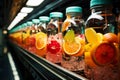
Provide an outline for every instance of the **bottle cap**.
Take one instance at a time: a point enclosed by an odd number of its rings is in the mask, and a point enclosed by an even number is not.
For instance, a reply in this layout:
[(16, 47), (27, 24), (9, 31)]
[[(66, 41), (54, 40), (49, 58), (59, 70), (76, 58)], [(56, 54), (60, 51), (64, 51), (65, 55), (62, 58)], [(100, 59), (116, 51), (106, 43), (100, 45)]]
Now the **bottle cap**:
[(24, 23), (23, 26), (26, 27), (27, 27), (27, 23)]
[(59, 12), (51, 12), (50, 14), (50, 18), (53, 17), (58, 17), (63, 18), (63, 13)]
[(36, 24), (40, 22), (40, 20), (38, 19), (32, 19), (32, 22)]
[(34, 23), (32, 21), (28, 21), (27, 24), (29, 26), (30, 26)]
[(99, 5), (111, 5), (113, 1), (111, 0), (91, 0), (90, 3), (90, 7), (96, 6)]
[(40, 16), (39, 19), (41, 21), (47, 21), (48, 22), (50, 20), (48, 16)]
[(67, 8), (66, 9), (66, 13), (73, 12), (82, 12), (82, 8), (78, 6), (72, 6)]

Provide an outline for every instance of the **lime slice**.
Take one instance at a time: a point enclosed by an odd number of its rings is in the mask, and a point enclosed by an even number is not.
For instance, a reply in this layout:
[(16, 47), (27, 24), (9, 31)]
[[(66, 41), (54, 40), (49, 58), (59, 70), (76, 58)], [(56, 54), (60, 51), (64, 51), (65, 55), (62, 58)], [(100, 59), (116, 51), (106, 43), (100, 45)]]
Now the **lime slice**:
[(64, 39), (66, 42), (73, 42), (75, 39), (75, 35), (73, 30), (70, 30), (65, 34)]

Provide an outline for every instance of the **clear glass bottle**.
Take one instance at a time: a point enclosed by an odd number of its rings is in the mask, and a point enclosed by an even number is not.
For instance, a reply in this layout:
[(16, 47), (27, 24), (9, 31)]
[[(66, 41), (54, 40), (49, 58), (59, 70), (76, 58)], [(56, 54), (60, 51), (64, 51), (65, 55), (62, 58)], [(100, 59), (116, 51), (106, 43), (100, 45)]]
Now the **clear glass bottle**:
[(27, 23), (23, 23), (22, 26), (22, 47), (25, 48), (25, 43), (26, 33)]
[(78, 71), (83, 72), (85, 64), (84, 61), (84, 54), (83, 56), (85, 43), (84, 30), (84, 20), (82, 18), (82, 8), (78, 6), (71, 6), (67, 8), (66, 9), (66, 17), (65, 21), (64, 21), (62, 26), (63, 40), (63, 51), (64, 51), (62, 55), (62, 59), (61, 66), (69, 70), (74, 71)]
[(49, 21), (49, 17), (45, 16), (40, 16), (39, 18), (40, 22), (38, 26), (38, 30), (37, 28), (38, 32), (36, 35), (36, 44), (35, 44), (37, 49), (36, 54), (42, 57), (45, 57), (46, 56), (47, 46), (47, 38), (46, 29)]
[(39, 19), (32, 19), (32, 23), (33, 23), (30, 29), (31, 29), (29, 38), (28, 39), (29, 48), (28, 49), (29, 51), (35, 54), (36, 52), (36, 46), (35, 45), (36, 41), (35, 36), (38, 31), (37, 31), (39, 23), (40, 22)]
[(45, 33), (46, 33), (46, 29), (48, 24), (50, 20), (51, 19), (47, 16), (40, 16), (39, 18), (40, 22), (39, 26), (40, 30), (41, 31)]
[(119, 60), (118, 42), (117, 32), (118, 34), (118, 29), (116, 24), (115, 17), (112, 12), (112, 0), (91, 0), (90, 5), (91, 10), (91, 14), (88, 18), (86, 22), (85, 37), (86, 37), (85, 54), (84, 52), (85, 57), (85, 61), (86, 65), (85, 70), (85, 74), (87, 77), (88, 78), (92, 80), (120, 80), (119, 75), (119, 64), (118, 66)]
[(16, 35), (16, 40), (18, 45), (21, 46), (22, 46), (22, 34), (23, 28), (22, 30), (22, 25), (18, 25), (20, 26), (17, 26)]
[(48, 38), (47, 45), (47, 50), (46, 59), (54, 63), (61, 63), (62, 57), (62, 39), (61, 35), (57, 34), (60, 32), (60, 28), (62, 23), (63, 14), (60, 12), (51, 12), (50, 15), (50, 21), (47, 27), (47, 34)]

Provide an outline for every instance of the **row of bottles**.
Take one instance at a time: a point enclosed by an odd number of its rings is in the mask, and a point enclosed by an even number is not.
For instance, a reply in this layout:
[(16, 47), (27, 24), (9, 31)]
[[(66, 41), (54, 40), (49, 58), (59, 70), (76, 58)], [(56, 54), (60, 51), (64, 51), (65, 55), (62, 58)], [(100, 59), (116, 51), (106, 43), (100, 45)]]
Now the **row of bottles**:
[(17, 27), (12, 30), (9, 36), (12, 41), (16, 43), (20, 46), (29, 51), (41, 57), (43, 57), (50, 61), (63, 67), (71, 71), (82, 73), (84, 73), (85, 77), (86, 77), (91, 80), (120, 80), (120, 76), (119, 78), (120, 72), (120, 30), (119, 25), (120, 19), (119, 17), (116, 21), (116, 17), (112, 12), (113, 7), (112, 4), (112, 0), (91, 0), (90, 5), (91, 10), (91, 14), (85, 22), (83, 18), (82, 20), (82, 8), (78, 6), (73, 6), (66, 8), (66, 18), (63, 22), (63, 13), (59, 12), (52, 12), (50, 13), (50, 17), (44, 16), (40, 16), (39, 19), (34, 19), (23, 24)]

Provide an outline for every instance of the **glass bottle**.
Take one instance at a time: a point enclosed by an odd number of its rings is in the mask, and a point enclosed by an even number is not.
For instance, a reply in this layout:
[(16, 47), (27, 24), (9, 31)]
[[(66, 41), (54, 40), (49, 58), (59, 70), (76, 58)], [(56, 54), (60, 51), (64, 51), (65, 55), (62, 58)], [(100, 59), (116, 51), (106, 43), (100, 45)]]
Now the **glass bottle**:
[(45, 33), (46, 33), (46, 29), (48, 24), (50, 20), (48, 16), (40, 16), (39, 18), (40, 22), (39, 25), (40, 31), (44, 32)]
[(16, 32), (16, 36), (17, 44), (20, 46), (22, 46), (22, 34), (23, 28), (22, 30), (22, 25), (19, 25), (17, 28)]
[(29, 51), (35, 54), (36, 52), (36, 46), (35, 45), (36, 41), (35, 36), (38, 31), (37, 31), (39, 23), (40, 22), (39, 19), (32, 19), (32, 23), (33, 23), (31, 27), (30, 26), (31, 31), (30, 29), (30, 35), (28, 39), (29, 48), (28, 49)]
[[(27, 25), (25, 33), (24, 41), (25, 45), (25, 49), (28, 50), (29, 50), (29, 44), (30, 46), (29, 42), (29, 38), (31, 33), (32, 35), (32, 29), (33, 25), (32, 27), (33, 23), (34, 22), (30, 21), (25, 22), (27, 23)], [(33, 29), (34, 31), (34, 28)]]
[(36, 44), (35, 44), (37, 49), (36, 54), (42, 57), (45, 57), (47, 49), (47, 38), (46, 29), (49, 21), (49, 17), (45, 16), (40, 16), (39, 18), (40, 22), (38, 28), (38, 33), (36, 35)]
[(60, 34), (59, 36), (59, 31), (61, 30), (59, 30), (61, 26), (62, 22), (63, 14), (60, 12), (51, 12), (50, 15), (50, 22), (48, 23), (47, 30), (48, 41), (47, 42), (47, 50), (46, 59), (54, 63), (61, 63), (62, 57), (62, 38)]
[(66, 17), (65, 21), (64, 21), (62, 26), (63, 40), (63, 51), (64, 51), (62, 55), (62, 59), (61, 66), (71, 71), (78, 71), (83, 72), (85, 64), (84, 61), (84, 54), (83, 56), (85, 43), (84, 30), (84, 20), (82, 18), (82, 8), (78, 6), (71, 6), (67, 8), (66, 9)]
[(22, 26), (22, 47), (25, 48), (25, 43), (26, 33), (27, 23), (23, 23)]
[(118, 63), (119, 63), (118, 41), (117, 32), (118, 34), (118, 29), (116, 24), (115, 17), (112, 12), (112, 0), (91, 0), (90, 5), (91, 10), (91, 14), (88, 18), (86, 22), (85, 37), (86, 37), (85, 54), (84, 52), (85, 58), (85, 64), (86, 62), (85, 70), (85, 74), (87, 77), (88, 78), (92, 80), (120, 80), (119, 75), (119, 67)]

